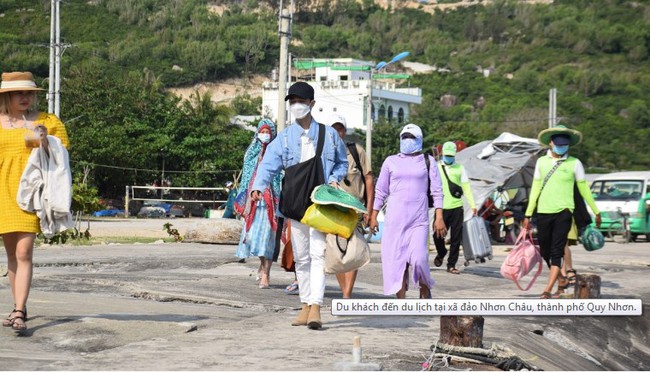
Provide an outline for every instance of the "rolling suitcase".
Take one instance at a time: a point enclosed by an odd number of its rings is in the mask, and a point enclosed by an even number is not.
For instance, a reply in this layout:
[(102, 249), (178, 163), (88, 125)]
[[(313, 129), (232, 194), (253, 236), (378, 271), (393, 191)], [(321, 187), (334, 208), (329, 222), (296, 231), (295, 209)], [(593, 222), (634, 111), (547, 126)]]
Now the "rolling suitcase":
[(467, 267), (472, 259), (477, 263), (485, 262), (486, 258), (490, 260), (493, 259), (491, 242), (484, 219), (475, 215), (474, 217), (464, 222), (462, 236), (462, 242), (464, 258), (465, 260), (464, 265)]

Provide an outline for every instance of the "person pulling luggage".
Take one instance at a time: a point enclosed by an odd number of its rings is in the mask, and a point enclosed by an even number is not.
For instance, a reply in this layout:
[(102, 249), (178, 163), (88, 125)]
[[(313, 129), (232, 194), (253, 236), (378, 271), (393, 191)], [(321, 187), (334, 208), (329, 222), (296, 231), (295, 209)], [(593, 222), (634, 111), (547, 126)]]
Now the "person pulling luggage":
[[(443, 220), (445, 225), (450, 231), (450, 241), (449, 256), (447, 260), (447, 272), (454, 274), (460, 274), (460, 271), (456, 269), (462, 237), (463, 223), (464, 217), (462, 196), (464, 195), (473, 212), (473, 215), (477, 215), (477, 211), (471, 190), (468, 176), (463, 166), (455, 162), (455, 158), (457, 150), (456, 144), (452, 142), (446, 142), (442, 148), (442, 156), (438, 164), (439, 172), (441, 176), (444, 196), (443, 199)], [(434, 260), (434, 265), (439, 268), (443, 263), (444, 259), (448, 252), (445, 246), (445, 236), (434, 235), (434, 243), (436, 248), (437, 254)]]

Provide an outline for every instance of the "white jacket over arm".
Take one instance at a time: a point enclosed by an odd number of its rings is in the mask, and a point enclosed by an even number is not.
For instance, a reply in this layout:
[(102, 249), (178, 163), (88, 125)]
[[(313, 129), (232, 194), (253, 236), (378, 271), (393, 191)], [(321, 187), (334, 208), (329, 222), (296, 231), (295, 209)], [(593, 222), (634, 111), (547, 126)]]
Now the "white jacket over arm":
[(40, 147), (33, 150), (29, 158), (20, 180), (17, 196), (17, 203), (22, 210), (36, 213), (40, 220), (40, 227), (43, 234), (49, 238), (62, 231), (72, 228), (74, 224), (70, 210), (72, 191), (72, 180), (68, 152), (62, 144), (60, 139), (54, 136), (48, 135), (49, 155)]

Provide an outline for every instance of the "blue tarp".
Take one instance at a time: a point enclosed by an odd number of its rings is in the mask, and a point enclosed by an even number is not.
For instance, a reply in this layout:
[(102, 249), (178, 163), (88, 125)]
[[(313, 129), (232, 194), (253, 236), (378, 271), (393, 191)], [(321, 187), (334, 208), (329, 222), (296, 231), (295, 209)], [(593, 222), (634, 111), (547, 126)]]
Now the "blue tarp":
[(94, 212), (92, 216), (99, 217), (113, 217), (119, 214), (125, 214), (125, 210), (113, 209), (106, 209), (108, 210), (103, 210)]

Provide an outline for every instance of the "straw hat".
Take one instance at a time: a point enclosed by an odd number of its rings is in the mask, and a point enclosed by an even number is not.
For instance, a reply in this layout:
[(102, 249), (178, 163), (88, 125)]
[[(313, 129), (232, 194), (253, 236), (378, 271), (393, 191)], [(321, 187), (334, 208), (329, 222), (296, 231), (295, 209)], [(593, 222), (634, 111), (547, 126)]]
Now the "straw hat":
[(37, 87), (31, 72), (11, 72), (7, 73), (2, 73), (0, 85), (0, 93), (3, 93), (15, 91), (42, 91), (45, 90)]
[(570, 137), (570, 145), (574, 146), (578, 144), (582, 141), (582, 133), (576, 130), (570, 129), (562, 125), (558, 125), (558, 126), (551, 128), (546, 129), (540, 132), (538, 136), (538, 140), (541, 144), (549, 146), (553, 136), (558, 135), (562, 135)]

